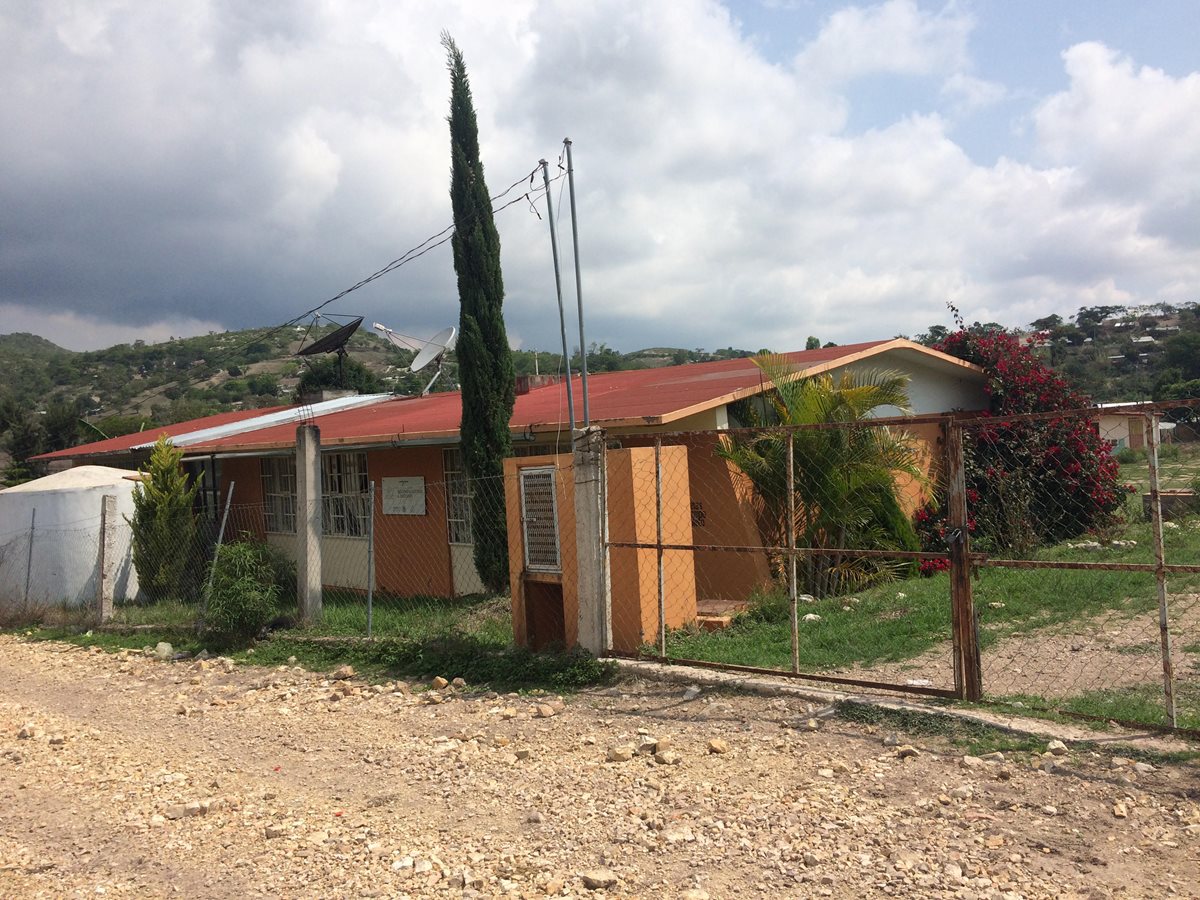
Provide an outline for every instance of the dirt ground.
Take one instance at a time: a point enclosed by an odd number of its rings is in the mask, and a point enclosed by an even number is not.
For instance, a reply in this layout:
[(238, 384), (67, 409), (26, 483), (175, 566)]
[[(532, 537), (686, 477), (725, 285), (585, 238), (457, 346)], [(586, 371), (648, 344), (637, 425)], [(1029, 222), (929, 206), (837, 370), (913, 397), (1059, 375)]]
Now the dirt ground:
[(1200, 772), (1195, 763), (1151, 766), (1084, 750), (980, 760), (938, 742), (814, 715), (802, 700), (741, 695), (633, 680), (567, 697), (502, 695), (333, 679), (326, 673), (235, 666), (220, 660), (162, 662), (136, 654), (114, 655), (2, 636), (0, 650), (0, 891), (3, 897), (124, 896), (263, 897), (813, 897), (1200, 897)]

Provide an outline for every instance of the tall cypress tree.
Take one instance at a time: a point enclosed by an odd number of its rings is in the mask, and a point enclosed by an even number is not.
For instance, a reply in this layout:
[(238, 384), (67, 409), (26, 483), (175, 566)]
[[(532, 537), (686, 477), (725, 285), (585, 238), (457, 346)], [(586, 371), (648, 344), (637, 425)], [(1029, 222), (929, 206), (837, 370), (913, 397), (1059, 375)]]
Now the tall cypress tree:
[(473, 481), (472, 524), (476, 568), (484, 584), (493, 592), (501, 592), (508, 586), (508, 548), (504, 504), (503, 459), (512, 454), (509, 424), (515, 400), (514, 370), (502, 313), (504, 292), (500, 261), (500, 247), (480, 156), (476, 116), (462, 53), (448, 33), (442, 34), (451, 80), (450, 128), (452, 160), (451, 196), (455, 229), (452, 245), (460, 302), (460, 321), (457, 351), (462, 392), (461, 442), (466, 471)]

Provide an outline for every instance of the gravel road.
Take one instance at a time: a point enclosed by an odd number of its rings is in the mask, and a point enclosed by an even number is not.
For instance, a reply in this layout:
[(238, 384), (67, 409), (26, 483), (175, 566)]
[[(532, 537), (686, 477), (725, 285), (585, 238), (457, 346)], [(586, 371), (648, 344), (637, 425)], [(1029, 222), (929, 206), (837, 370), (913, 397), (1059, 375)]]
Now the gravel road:
[(1194, 763), (1158, 766), (1070, 748), (998, 759), (968, 757), (936, 738), (896, 735), (813, 713), (803, 702), (631, 681), (570, 696), (482, 694), (449, 686), (372, 684), (327, 673), (236, 666), (223, 660), (164, 662), (135, 653), (112, 654), (0, 635), (0, 897), (642, 897), (646, 898), (805, 897), (1200, 897), (1200, 772)]

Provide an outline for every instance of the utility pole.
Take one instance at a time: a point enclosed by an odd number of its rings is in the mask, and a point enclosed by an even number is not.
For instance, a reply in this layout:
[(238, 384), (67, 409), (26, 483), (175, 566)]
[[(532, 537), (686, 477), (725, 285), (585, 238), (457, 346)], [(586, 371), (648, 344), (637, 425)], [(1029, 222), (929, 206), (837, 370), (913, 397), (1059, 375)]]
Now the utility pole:
[(566, 381), (567, 403), (569, 411), (570, 431), (573, 438), (575, 427), (575, 421), (570, 362), (566, 336), (559, 259), (553, 207), (547, 161), (543, 158), (540, 162), (543, 173), (549, 222), (557, 299), (560, 316), (560, 326)]
[(572, 159), (572, 143), (569, 137), (564, 139), (566, 155), (572, 229), (575, 278), (576, 284), (578, 319), (581, 354), (581, 382), (583, 425), (586, 429), (590, 424), (589, 398), (588, 389), (587, 345), (585, 341), (583, 308), (576, 208), (575, 188)]

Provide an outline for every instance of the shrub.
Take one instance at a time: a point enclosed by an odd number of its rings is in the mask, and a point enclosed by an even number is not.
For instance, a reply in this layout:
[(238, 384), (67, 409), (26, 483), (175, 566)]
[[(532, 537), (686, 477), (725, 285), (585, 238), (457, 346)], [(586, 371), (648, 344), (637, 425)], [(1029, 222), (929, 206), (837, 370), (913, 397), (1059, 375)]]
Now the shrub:
[(1146, 460), (1146, 455), (1144, 451), (1140, 451), (1127, 447), (1123, 447), (1115, 453), (1114, 456), (1118, 463), (1125, 465), (1134, 463)]
[(196, 599), (202, 580), (202, 556), (197, 525), (192, 506), (200, 484), (199, 480), (190, 485), (181, 465), (182, 452), (174, 448), (164, 434), (157, 441), (133, 491), (134, 517), (128, 520), (132, 534), (132, 557), (142, 593), (152, 602), (170, 599)]
[(207, 599), (204, 627), (209, 633), (234, 641), (246, 641), (254, 638), (273, 617), (278, 609), (280, 594), (270, 549), (266, 545), (243, 541), (220, 546), (213, 564), (212, 582)]
[[(1035, 356), (1028, 344), (1005, 332), (960, 328), (934, 348), (983, 367), (991, 407), (964, 432), (964, 460), (969, 511), (968, 526), (982, 550), (1025, 553), (1041, 542), (1054, 542), (1110, 526), (1126, 498), (1118, 480), (1118, 463), (1086, 414), (991, 423), (989, 417), (1087, 409), (1091, 402)], [(927, 549), (944, 548), (944, 504), (940, 511), (929, 507), (918, 514), (918, 525)]]

